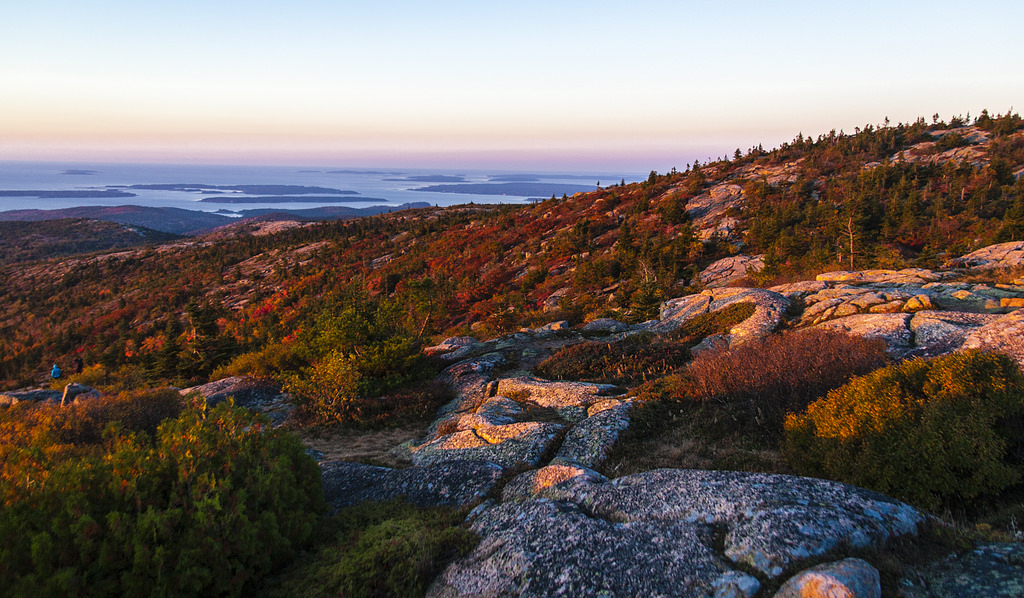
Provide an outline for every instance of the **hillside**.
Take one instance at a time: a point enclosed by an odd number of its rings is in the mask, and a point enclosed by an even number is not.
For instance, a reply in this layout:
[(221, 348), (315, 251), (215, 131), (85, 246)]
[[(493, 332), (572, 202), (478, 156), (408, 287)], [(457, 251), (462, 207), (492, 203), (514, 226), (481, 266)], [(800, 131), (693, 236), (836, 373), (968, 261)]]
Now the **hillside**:
[[(852, 134), (832, 133), (813, 140), (801, 136), (771, 152), (756, 148), (723, 160), (651, 177), (644, 183), (619, 186), (526, 206), (469, 206), (410, 210), (352, 221), (297, 228), (257, 238), (201, 238), (152, 250), (135, 251), (6, 271), (3, 355), (0, 374), (8, 387), (27, 383), (43, 372), (47, 363), (78, 351), (111, 367), (140, 366), (151, 372), (150, 358), (170, 332), (184, 342), (187, 304), (203, 305), (218, 320), (216, 335), (240, 352), (280, 342), (313, 321), (319, 309), (356, 287), (368, 302), (396, 306), (402, 326), (416, 336), (463, 333), (494, 334), (561, 317), (575, 323), (606, 316), (637, 322), (656, 314), (660, 302), (702, 284), (697, 274), (712, 262), (734, 255), (760, 256), (765, 266), (752, 280), (763, 286), (831, 270), (875, 267), (938, 266), (946, 259), (995, 242), (1022, 238), (1024, 227), (1024, 134), (1019, 116), (983, 116), (970, 125), (960, 121), (867, 127)], [(185, 379), (196, 380), (231, 356), (224, 354)]]
[[(98, 594), (201, 591), (232, 595), (724, 595), (754, 597), (810, 595), (823, 584), (862, 596), (1016, 595), (1022, 573), (1024, 501), (1024, 123), (1019, 115), (877, 126), (736, 153), (730, 158), (528, 206), (472, 205), (407, 210), (346, 221), (306, 222), (270, 215), (158, 245), (0, 266), (0, 378), (11, 391), (0, 393), (0, 499), (0, 529), (12, 540), (0, 552), (0, 577), (16, 595), (90, 587)], [(76, 355), (87, 364), (83, 373), (45, 384), (50, 363), (68, 366)]]
[(133, 226), (87, 219), (63, 219), (31, 222), (0, 222), (0, 265), (8, 265), (72, 255), (166, 243), (180, 238), (179, 236), (138, 226)]

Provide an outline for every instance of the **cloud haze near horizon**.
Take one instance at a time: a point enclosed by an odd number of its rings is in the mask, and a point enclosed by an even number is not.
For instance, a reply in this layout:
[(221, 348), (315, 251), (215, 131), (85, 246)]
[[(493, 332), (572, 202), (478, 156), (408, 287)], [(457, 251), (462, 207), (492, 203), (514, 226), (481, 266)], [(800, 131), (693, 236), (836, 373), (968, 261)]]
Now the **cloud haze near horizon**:
[(0, 29), (0, 159), (439, 166), (531, 168), (619, 168), (661, 170), (763, 143), (768, 148), (802, 133), (812, 135), (890, 120), (1008, 110), (1024, 95), (1022, 2), (981, 0), (977, 3), (873, 1), (837, 5), (807, 1), (707, 3), (640, 0), (633, 2), (409, 2), (231, 1), (159, 4), (106, 0), (37, 0), (4, 8)]

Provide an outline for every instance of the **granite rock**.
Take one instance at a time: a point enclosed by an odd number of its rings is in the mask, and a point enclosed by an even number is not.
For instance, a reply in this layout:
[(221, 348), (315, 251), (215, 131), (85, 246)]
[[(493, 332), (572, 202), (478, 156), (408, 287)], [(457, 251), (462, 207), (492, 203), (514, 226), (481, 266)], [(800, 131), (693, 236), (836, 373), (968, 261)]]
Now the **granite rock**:
[(480, 501), (497, 486), (503, 471), (501, 467), (489, 462), (464, 460), (444, 463), (427, 467), (414, 467), (406, 469), (393, 469), (343, 461), (321, 463), (325, 499), (336, 509), (350, 506), (367, 501), (385, 501), (401, 497), (414, 504), (421, 506), (448, 506), (465, 507)]
[(880, 576), (878, 570), (862, 559), (856, 558), (848, 558), (840, 561), (821, 564), (801, 572), (786, 582), (775, 595), (775, 598), (881, 598)]

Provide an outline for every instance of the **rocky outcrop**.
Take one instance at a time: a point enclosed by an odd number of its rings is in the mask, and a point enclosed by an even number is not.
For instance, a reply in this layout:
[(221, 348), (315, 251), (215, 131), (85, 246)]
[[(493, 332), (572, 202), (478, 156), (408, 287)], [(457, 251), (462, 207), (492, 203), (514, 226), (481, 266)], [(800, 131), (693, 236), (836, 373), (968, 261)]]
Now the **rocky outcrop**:
[(474, 429), (444, 434), (411, 449), (411, 460), (414, 465), (423, 466), (469, 460), (492, 462), (506, 469), (527, 466), (536, 467), (566, 427), (562, 424), (538, 422), (518, 422), (511, 424), (496, 426), (481, 426)]
[(711, 264), (698, 274), (699, 283), (707, 288), (713, 288), (731, 286), (738, 281), (746, 279), (752, 274), (759, 272), (764, 268), (764, 255), (753, 256), (739, 255), (721, 259)]
[(983, 596), (991, 598), (1007, 598), (1024, 596), (1024, 543), (984, 543), (963, 554), (953, 554), (914, 572), (912, 576), (900, 580), (900, 592), (908, 598), (958, 598), (970, 596)]
[(187, 388), (179, 391), (182, 396), (197, 395), (206, 401), (207, 406), (213, 407), (231, 398), (236, 406), (244, 407), (267, 416), (275, 427), (283, 424), (295, 411), (288, 394), (282, 392), (280, 387), (272, 382), (245, 376), (233, 376), (198, 386)]
[(1003, 316), (998, 318), (968, 333), (962, 345), (962, 349), (984, 349), (997, 351), (1013, 357), (1024, 368), (1024, 308)]
[(501, 477), (502, 467), (489, 462), (463, 460), (425, 467), (416, 467), (405, 469), (394, 469), (341, 461), (321, 463), (325, 499), (336, 509), (342, 508), (367, 501), (386, 501), (400, 497), (419, 506), (449, 506), (464, 507), (480, 501), (496, 487)]
[(502, 396), (515, 397), (520, 401), (528, 401), (544, 407), (559, 409), (572, 408), (586, 408), (607, 396), (616, 394), (617, 388), (611, 385), (580, 382), (555, 382), (543, 380), (532, 376), (501, 379), (497, 384), (497, 393)]
[(40, 402), (47, 401), (58, 402), (61, 400), (62, 392), (58, 390), (42, 389), (11, 391), (0, 393), (0, 406), (9, 406), (24, 402)]
[(718, 289), (710, 289), (700, 293), (666, 301), (661, 307), (659, 320), (649, 325), (645, 329), (658, 333), (665, 333), (673, 331), (698, 316), (718, 311), (736, 303), (751, 303), (754, 307), (754, 313), (744, 321), (731, 329), (727, 340), (732, 345), (765, 335), (775, 330), (782, 321), (791, 301), (779, 293), (762, 289), (725, 287)]
[[(473, 553), (449, 566), (429, 592), (434, 596), (506, 595), (529, 596), (564, 595), (755, 595), (763, 580), (783, 578), (797, 563), (847, 550), (880, 546), (893, 537), (914, 533), (924, 517), (911, 507), (878, 494), (839, 483), (795, 477), (745, 473), (684, 470), (658, 470), (607, 481), (584, 473), (550, 484), (536, 483), (546, 477), (539, 473), (517, 485), (521, 497), (524, 487), (536, 488), (533, 497), (503, 502), (485, 509), (471, 524), (483, 540)], [(718, 545), (716, 535), (725, 539)], [(756, 576), (744, 572), (748, 567)]]
[[(483, 538), (478, 548), (446, 569), (429, 591), (432, 596), (664, 595), (755, 596), (781, 584), (778, 596), (817, 595), (878, 596), (878, 570), (850, 554), (869, 554), (894, 538), (913, 535), (925, 517), (911, 507), (877, 493), (834, 482), (789, 476), (720, 471), (656, 470), (610, 480), (596, 471), (629, 423), (631, 403), (613, 386), (539, 379), (527, 373), (540, 354), (595, 337), (613, 341), (637, 333), (667, 334), (695, 318), (746, 301), (754, 306), (754, 314), (727, 333), (710, 337), (694, 348), (726, 347), (771, 333), (782, 323), (799, 328), (825, 328), (883, 341), (895, 357), (936, 355), (966, 348), (986, 348), (1009, 353), (1024, 363), (1024, 309), (1015, 310), (1015, 301), (1024, 301), (1024, 286), (957, 281), (946, 272), (908, 269), (826, 273), (813, 280), (762, 289), (720, 287), (664, 302), (659, 319), (635, 326), (600, 319), (575, 332), (563, 322), (486, 341), (448, 339), (430, 351), (454, 362), (439, 377), (454, 387), (457, 397), (442, 409), (425, 437), (400, 449), (414, 467), (404, 471), (352, 464), (325, 466), (325, 485), (336, 505), (405, 495), (418, 504), (473, 504), (486, 499), (470, 516), (471, 527)], [(1001, 558), (1013, 560), (1016, 553), (993, 549), (970, 562), (971, 571), (955, 577), (930, 568), (903, 585), (908, 596), (964, 595), (965, 580)], [(982, 584), (978, 595), (1003, 595), (1019, 565), (1003, 563), (999, 589)], [(464, 480), (478, 474), (480, 485)]]
[(946, 267), (982, 269), (1008, 268), (1024, 266), (1024, 241), (1015, 241), (988, 246), (947, 262)]

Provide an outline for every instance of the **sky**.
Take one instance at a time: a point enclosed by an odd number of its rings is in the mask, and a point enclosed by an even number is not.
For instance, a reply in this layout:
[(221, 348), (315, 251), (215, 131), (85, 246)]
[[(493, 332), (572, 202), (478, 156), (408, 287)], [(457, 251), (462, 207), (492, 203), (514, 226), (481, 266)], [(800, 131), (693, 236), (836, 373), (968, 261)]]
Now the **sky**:
[(0, 6), (0, 160), (34, 160), (306, 165), (663, 171), (761, 144), (767, 149), (796, 137), (884, 122), (908, 122), (937, 113), (943, 117), (1024, 110), (1024, 3), (1019, 0), (842, 2), (815, 1), (519, 0), (514, 1), (182, 0), (155, 3), (136, 0), (31, 0)]

